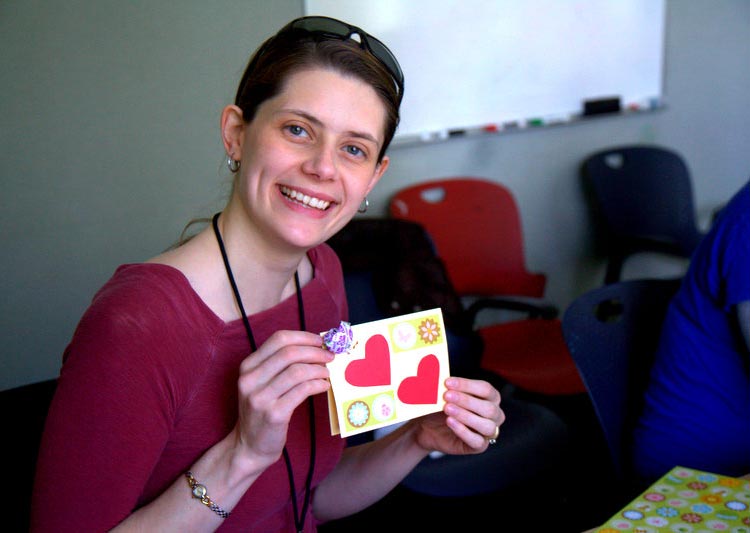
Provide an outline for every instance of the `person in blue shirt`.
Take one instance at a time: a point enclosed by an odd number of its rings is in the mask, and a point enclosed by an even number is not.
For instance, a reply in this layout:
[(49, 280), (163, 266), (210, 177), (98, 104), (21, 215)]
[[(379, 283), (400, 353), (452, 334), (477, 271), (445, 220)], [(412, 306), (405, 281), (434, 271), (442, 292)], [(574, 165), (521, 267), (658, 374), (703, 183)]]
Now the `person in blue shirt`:
[(732, 197), (694, 253), (680, 288), (671, 302), (664, 322), (659, 345), (645, 396), (645, 405), (634, 432), (634, 468), (641, 479), (653, 481), (677, 465), (729, 476), (740, 476), (750, 472), (750, 180)]

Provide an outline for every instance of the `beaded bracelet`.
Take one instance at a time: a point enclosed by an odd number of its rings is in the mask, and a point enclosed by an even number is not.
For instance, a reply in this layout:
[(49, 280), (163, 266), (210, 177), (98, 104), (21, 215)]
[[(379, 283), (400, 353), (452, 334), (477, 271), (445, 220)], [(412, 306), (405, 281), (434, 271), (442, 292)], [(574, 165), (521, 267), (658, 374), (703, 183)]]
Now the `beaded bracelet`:
[(223, 518), (227, 518), (230, 514), (230, 512), (226, 511), (211, 500), (207, 493), (207, 488), (203, 485), (198, 483), (191, 472), (187, 471), (185, 474), (192, 493), (193, 497), (200, 500), (205, 505), (209, 507), (214, 512)]

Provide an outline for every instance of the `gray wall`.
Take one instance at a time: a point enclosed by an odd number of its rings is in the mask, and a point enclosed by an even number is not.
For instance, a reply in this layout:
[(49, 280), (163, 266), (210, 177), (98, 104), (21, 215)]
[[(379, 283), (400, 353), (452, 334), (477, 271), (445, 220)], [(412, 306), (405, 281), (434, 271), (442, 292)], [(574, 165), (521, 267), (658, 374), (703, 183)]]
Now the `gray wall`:
[[(251, 50), (287, 20), (302, 14), (301, 0), (181, 2), (179, 10), (157, 2), (3, 0), (0, 4), (0, 173), (0, 241), (3, 252), (0, 271), (0, 390), (57, 375), (63, 350), (92, 296), (119, 264), (144, 260), (174, 242), (187, 219), (212, 213), (223, 205), (228, 186), (218, 131), (219, 110), (228, 102)], [(585, 154), (613, 144), (641, 142), (663, 144), (682, 152), (692, 172), (698, 212), (703, 221), (750, 177), (750, 1), (744, 0), (668, 0), (664, 90), (667, 110), (638, 116), (600, 118), (580, 124), (392, 149), (390, 170), (371, 198), (368, 216), (384, 214), (387, 198), (399, 187), (427, 178), (460, 175), (482, 176), (508, 184), (516, 195), (522, 211), (529, 268), (549, 273), (548, 298), (563, 307), (580, 293), (601, 283), (604, 263), (592, 251), (588, 221), (577, 171)], [(627, 276), (668, 274), (685, 266), (647, 261), (630, 265)]]

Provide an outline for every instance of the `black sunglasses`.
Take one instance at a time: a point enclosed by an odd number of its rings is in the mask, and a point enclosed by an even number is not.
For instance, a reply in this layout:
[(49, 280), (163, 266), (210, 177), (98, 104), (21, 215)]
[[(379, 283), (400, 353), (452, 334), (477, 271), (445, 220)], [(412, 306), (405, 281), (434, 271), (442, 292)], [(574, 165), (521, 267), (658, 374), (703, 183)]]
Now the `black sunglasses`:
[(403, 73), (396, 58), (386, 45), (360, 28), (330, 17), (320, 16), (305, 16), (292, 21), (280, 30), (278, 34), (290, 31), (301, 31), (334, 39), (347, 40), (356, 34), (359, 38), (360, 47), (372, 54), (390, 73), (397, 85), (399, 94), (399, 100), (403, 99), (404, 83)]

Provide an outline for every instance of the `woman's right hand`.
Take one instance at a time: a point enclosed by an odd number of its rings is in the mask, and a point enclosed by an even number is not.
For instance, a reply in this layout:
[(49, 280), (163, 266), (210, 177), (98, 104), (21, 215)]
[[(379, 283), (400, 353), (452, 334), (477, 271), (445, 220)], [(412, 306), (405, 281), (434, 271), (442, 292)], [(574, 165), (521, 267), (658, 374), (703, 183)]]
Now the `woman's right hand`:
[(240, 366), (238, 385), (239, 408), (238, 420), (235, 430), (240, 450), (247, 452), (251, 457), (258, 458), (265, 464), (256, 466), (266, 467), (278, 460), (286, 443), (288, 426), (293, 412), (306, 398), (326, 391), (330, 387), (328, 368), (324, 365), (333, 360), (334, 354), (323, 348), (321, 337), (313, 333), (301, 331), (279, 330), (271, 335), (257, 350), (244, 359)]

